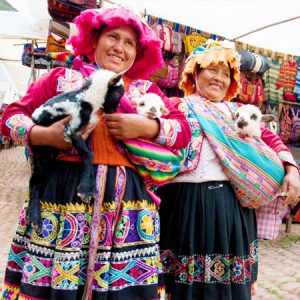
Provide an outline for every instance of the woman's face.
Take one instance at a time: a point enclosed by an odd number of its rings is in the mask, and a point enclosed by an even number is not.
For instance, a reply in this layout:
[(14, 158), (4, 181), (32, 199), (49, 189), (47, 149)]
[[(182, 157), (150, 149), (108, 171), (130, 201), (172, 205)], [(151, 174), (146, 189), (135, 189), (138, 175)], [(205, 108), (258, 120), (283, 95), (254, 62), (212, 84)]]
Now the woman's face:
[(137, 53), (137, 38), (136, 33), (132, 27), (127, 25), (122, 27), (114, 28), (108, 27), (103, 30), (95, 46), (95, 58), (97, 63), (101, 68), (112, 71), (118, 73), (128, 69), (134, 61)]
[(205, 98), (215, 102), (219, 102), (223, 100), (231, 83), (230, 70), (229, 66), (222, 64), (218, 64), (216, 65), (211, 65), (206, 68), (201, 69), (196, 77), (197, 82), (196, 85), (196, 93)]

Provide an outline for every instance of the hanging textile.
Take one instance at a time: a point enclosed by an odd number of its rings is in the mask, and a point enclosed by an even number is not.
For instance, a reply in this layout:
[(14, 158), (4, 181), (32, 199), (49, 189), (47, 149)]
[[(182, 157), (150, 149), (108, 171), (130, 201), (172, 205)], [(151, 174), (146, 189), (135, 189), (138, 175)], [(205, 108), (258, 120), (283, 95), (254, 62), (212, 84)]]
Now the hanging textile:
[(298, 66), (297, 70), (296, 79), (295, 85), (294, 92), (295, 97), (297, 97), (297, 101), (300, 102), (300, 57), (298, 57)]
[(285, 100), (296, 102), (296, 98), (293, 91), (294, 91), (296, 81), (296, 77), (298, 66), (298, 65), (297, 61), (288, 61), (281, 67), (277, 83), (277, 88), (284, 87), (284, 91), (283, 93)]
[(268, 58), (270, 67), (270, 69), (265, 72), (263, 76), (263, 79), (265, 83), (265, 87), (264, 89), (266, 97), (266, 102), (271, 105), (273, 106), (277, 105), (282, 101), (283, 97), (283, 87), (278, 88), (277, 90), (276, 84), (278, 80), (281, 65), (279, 61), (274, 59)]

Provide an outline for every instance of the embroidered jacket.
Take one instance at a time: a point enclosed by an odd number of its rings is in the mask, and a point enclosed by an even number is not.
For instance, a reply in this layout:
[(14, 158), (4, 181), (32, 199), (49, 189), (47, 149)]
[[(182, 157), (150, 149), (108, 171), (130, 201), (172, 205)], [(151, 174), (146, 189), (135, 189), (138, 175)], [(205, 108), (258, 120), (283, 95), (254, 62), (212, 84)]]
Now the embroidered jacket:
[[(181, 173), (194, 170), (197, 168), (200, 158), (202, 148), (202, 144), (204, 136), (201, 132), (202, 132), (200, 125), (196, 117), (193, 112), (191, 112), (183, 98), (181, 104), (179, 104), (179, 108), (186, 116), (188, 120), (191, 127), (192, 133), (192, 137), (187, 149), (187, 155), (184, 164), (182, 168)], [(261, 137), (263, 141), (275, 151), (280, 159), (283, 163), (287, 162), (297, 167), (297, 165), (291, 153), (287, 147), (283, 143), (279, 137), (263, 126), (261, 129), (262, 132)], [(235, 111), (237, 104), (235, 103), (228, 102), (229, 107), (231, 107), (232, 111)], [(187, 97), (201, 97), (196, 95), (191, 95)]]
[[(28, 146), (28, 135), (33, 125), (31, 118), (33, 111), (49, 99), (58, 94), (63, 92), (67, 92), (75, 89), (81, 86), (84, 82), (84, 77), (90, 76), (95, 70), (95, 66), (84, 64), (78, 71), (59, 67), (44, 75), (37, 81), (31, 84), (25, 96), (19, 101), (12, 103), (5, 109), (1, 123), (1, 130), (4, 135), (9, 136), (13, 139), (22, 143)], [(161, 144), (169, 147), (178, 148), (186, 147), (190, 139), (191, 135), (190, 127), (185, 117), (177, 108), (181, 102), (179, 98), (172, 100), (166, 97), (156, 84), (142, 80), (129, 83), (129, 91), (146, 87), (146, 92), (156, 93), (162, 98), (166, 106), (169, 110), (169, 115), (163, 118), (159, 119), (160, 125), (160, 132), (154, 141)]]

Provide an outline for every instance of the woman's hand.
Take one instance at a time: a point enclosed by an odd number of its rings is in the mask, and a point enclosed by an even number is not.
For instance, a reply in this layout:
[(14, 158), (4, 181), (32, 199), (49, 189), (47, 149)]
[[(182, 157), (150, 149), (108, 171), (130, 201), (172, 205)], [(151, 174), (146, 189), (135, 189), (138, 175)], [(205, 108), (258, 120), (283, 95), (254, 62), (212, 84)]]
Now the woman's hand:
[(71, 116), (69, 116), (65, 118), (52, 124), (51, 126), (47, 127), (36, 125), (31, 129), (29, 137), (29, 141), (31, 145), (36, 146), (51, 146), (61, 150), (66, 150), (70, 148), (71, 148), (71, 144), (68, 143), (64, 138), (64, 128), (67, 123), (71, 120)]
[[(65, 118), (52, 124), (51, 126), (47, 127), (35, 125), (30, 132), (29, 140), (31, 145), (36, 146), (50, 146), (61, 150), (65, 150), (69, 149), (73, 146), (65, 140), (64, 135), (64, 128), (66, 124), (73, 118), (69, 116)], [(95, 128), (95, 124), (88, 124), (85, 129), (80, 132), (84, 140), (86, 140), (91, 132)]]
[(115, 113), (117, 114), (105, 114), (101, 117), (105, 120), (110, 134), (114, 136), (115, 138), (120, 140), (127, 139), (134, 139), (140, 137), (144, 137), (153, 138), (157, 136), (159, 132), (159, 122), (155, 120), (149, 119), (143, 116), (136, 114), (121, 114)]
[(283, 203), (283, 205), (292, 205), (292, 206), (296, 205), (299, 200), (300, 190), (300, 182), (298, 169), (295, 166), (287, 164), (286, 166), (285, 164), (286, 176), (284, 177), (283, 186), (283, 191), (282, 195), (287, 197), (286, 198)]

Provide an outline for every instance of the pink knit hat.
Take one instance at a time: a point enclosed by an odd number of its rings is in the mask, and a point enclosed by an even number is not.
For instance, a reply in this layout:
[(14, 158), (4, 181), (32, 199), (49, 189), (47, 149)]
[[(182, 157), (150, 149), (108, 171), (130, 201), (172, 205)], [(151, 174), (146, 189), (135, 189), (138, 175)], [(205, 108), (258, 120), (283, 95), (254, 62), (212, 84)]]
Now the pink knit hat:
[(73, 20), (78, 30), (77, 34), (70, 37), (68, 43), (72, 45), (73, 49), (75, 55), (85, 55), (93, 64), (95, 61), (93, 43), (96, 39), (93, 37), (94, 29), (100, 29), (103, 24), (109, 27), (116, 27), (126, 25), (130, 25), (138, 31), (139, 37), (137, 55), (133, 64), (129, 70), (124, 74), (131, 79), (149, 79), (151, 73), (159, 68), (161, 68), (163, 64), (163, 60), (161, 50), (161, 42), (154, 32), (133, 10), (120, 6), (113, 6), (111, 7), (96, 9), (89, 9), (82, 11), (80, 15)]

